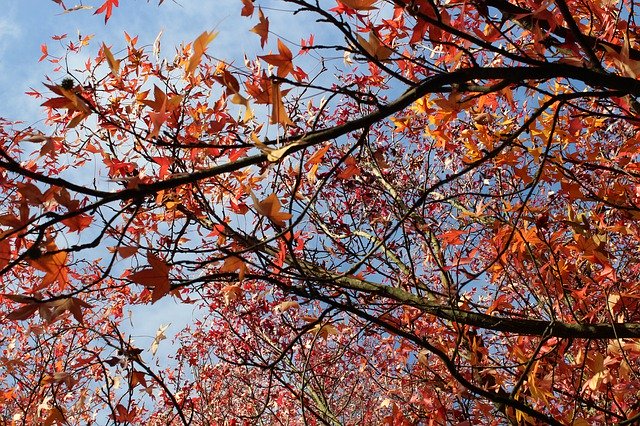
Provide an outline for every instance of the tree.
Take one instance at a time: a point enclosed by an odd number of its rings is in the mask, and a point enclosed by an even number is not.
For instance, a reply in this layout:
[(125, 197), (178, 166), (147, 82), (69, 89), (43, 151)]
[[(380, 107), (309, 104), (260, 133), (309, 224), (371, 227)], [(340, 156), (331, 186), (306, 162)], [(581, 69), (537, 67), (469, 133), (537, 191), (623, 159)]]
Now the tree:
[[(44, 50), (42, 58), (60, 65), (59, 73), (31, 95), (41, 100), (47, 122), (36, 127), (2, 120), (0, 250), (3, 320), (0, 399), (4, 418), (17, 424), (85, 424), (95, 419), (116, 424), (569, 424), (633, 424), (640, 420), (640, 263), (639, 60), (635, 4), (631, 1), (517, 0), (357, 0), (254, 2), (241, 0), (233, 14), (252, 23), (254, 49), (241, 60), (217, 59), (214, 31), (206, 31), (167, 58), (157, 45), (127, 35), (121, 46), (67, 40), (63, 57)], [(128, 306), (162, 303), (170, 298), (195, 307), (193, 323), (173, 338), (178, 348), (171, 360), (159, 360), (156, 351), (165, 334), (161, 328), (149, 347), (133, 340), (123, 317)], [(307, 35), (297, 44), (286, 28), (270, 25), (269, 17), (284, 10), (292, 20), (304, 19)], [(100, 48), (81, 70), (64, 67), (64, 59), (93, 48)], [(108, 21), (119, 5), (117, 0), (95, 2), (95, 12)]]

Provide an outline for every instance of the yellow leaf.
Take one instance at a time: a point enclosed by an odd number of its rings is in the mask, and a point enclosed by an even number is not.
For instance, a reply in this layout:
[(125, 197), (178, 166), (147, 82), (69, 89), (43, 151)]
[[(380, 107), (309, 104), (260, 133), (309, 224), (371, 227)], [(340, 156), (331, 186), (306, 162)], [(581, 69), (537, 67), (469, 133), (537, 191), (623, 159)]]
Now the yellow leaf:
[(294, 309), (299, 309), (299, 305), (298, 302), (294, 301), (286, 301), (279, 304), (274, 309), (278, 312), (286, 312), (287, 310)]
[(322, 338), (325, 339), (332, 335), (339, 335), (338, 329), (334, 326), (329, 324), (322, 325), (317, 323), (313, 328), (309, 330), (309, 333), (313, 333)]
[(213, 32), (204, 31), (193, 43), (193, 52), (191, 56), (186, 65), (185, 70), (187, 75), (192, 75), (195, 70), (200, 63), (203, 55), (206, 50), (208, 44), (216, 38), (217, 32)]
[(119, 69), (120, 61), (115, 59), (109, 48), (103, 42), (103, 52), (107, 61), (109, 67), (112, 73), (115, 77), (119, 77)]

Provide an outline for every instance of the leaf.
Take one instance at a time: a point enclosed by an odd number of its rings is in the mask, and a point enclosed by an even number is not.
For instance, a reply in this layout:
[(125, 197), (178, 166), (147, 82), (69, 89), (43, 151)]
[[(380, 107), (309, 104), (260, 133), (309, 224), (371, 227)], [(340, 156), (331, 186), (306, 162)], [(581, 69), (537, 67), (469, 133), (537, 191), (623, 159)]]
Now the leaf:
[(326, 340), (330, 336), (334, 335), (338, 335), (339, 333), (338, 329), (334, 326), (330, 324), (326, 324), (322, 325), (317, 323), (313, 328), (311, 328), (308, 332), (316, 335)]
[(228, 305), (233, 301), (237, 300), (242, 296), (243, 292), (241, 288), (237, 285), (228, 285), (223, 287), (221, 291), (222, 291), (226, 306)]
[(291, 309), (299, 309), (299, 303), (295, 301), (286, 301), (279, 304), (274, 309), (278, 312), (285, 312)]
[(47, 45), (46, 44), (42, 44), (41, 46), (41, 50), (42, 54), (38, 61), (39, 62), (40, 62), (47, 58), (49, 54), (48, 53)]
[(270, 118), (270, 124), (280, 124), (283, 126), (294, 126), (296, 125), (292, 122), (287, 113), (282, 100), (282, 96), (280, 88), (280, 83), (272, 82), (271, 89), (271, 102), (272, 106)]
[(93, 217), (89, 215), (85, 214), (77, 214), (69, 218), (62, 220), (62, 223), (68, 227), (70, 232), (78, 232), (78, 233), (86, 228), (92, 223)]
[(119, 423), (134, 422), (136, 421), (137, 409), (136, 407), (132, 407), (131, 410), (127, 410), (127, 408), (120, 403), (115, 406), (115, 412), (110, 416), (115, 421)]
[(267, 155), (267, 160), (270, 162), (278, 162), (283, 156), (287, 154), (289, 150), (293, 147), (298, 146), (303, 142), (297, 141), (277, 149), (273, 149), (269, 147), (260, 141), (254, 133), (251, 134), (251, 139), (254, 144), (258, 148)]
[(277, 226), (282, 228), (286, 226), (285, 221), (290, 219), (293, 216), (289, 213), (280, 211), (282, 207), (279, 199), (274, 192), (263, 201), (259, 201), (252, 195), (256, 209), (259, 214), (268, 218)]
[[(38, 288), (44, 287), (57, 281), (63, 289), (69, 285), (68, 270), (66, 264), (68, 256), (66, 252), (62, 251), (59, 251), (51, 254), (45, 254), (39, 257), (30, 259), (29, 261), (30, 265), (40, 271), (45, 272), (41, 285)], [(53, 245), (48, 247), (48, 251), (58, 251), (57, 247)]]
[(330, 144), (327, 144), (321, 148), (317, 151), (308, 159), (307, 164), (313, 164), (311, 165), (319, 164), (321, 163), (324, 156), (330, 148)]
[(340, 172), (337, 177), (341, 179), (349, 179), (354, 176), (360, 174), (360, 170), (354, 157), (349, 155), (344, 162), (346, 168)]
[(33, 316), (38, 309), (39, 308), (37, 304), (30, 304), (21, 307), (11, 312), (12, 313), (7, 314), (5, 318), (11, 320), (16, 321), (25, 320)]
[(119, 77), (119, 71), (120, 61), (115, 59), (113, 55), (107, 46), (103, 42), (102, 50), (103, 48), (103, 53), (107, 61), (107, 63), (112, 73), (115, 77)]
[(48, 321), (50, 322), (68, 310), (73, 316), (80, 324), (84, 323), (83, 319), (82, 308), (90, 308), (93, 306), (75, 297), (66, 297), (68, 298), (59, 299), (52, 302), (46, 303), (53, 309), (51, 313), (51, 319)]
[(382, 43), (381, 41), (372, 30), (369, 34), (369, 39), (368, 41), (359, 35), (356, 36), (358, 42), (367, 53), (375, 59), (381, 61), (386, 61), (390, 57), (393, 52), (393, 50)]
[(269, 30), (269, 20), (264, 15), (260, 7), (259, 9), (258, 14), (259, 19), (259, 23), (252, 28), (251, 31), (260, 36), (261, 47), (263, 48), (267, 42)]
[(153, 341), (152, 340), (151, 348), (151, 352), (154, 357), (156, 353), (159, 346), (159, 343), (167, 338), (165, 332), (171, 324), (166, 324), (168, 325), (161, 325), (157, 331)]
[(106, 0), (94, 13), (94, 14), (98, 14), (105, 13), (105, 25), (111, 16), (113, 7), (118, 7), (119, 5), (119, 0)]
[(187, 75), (192, 75), (197, 67), (200, 63), (203, 55), (204, 54), (209, 43), (215, 39), (217, 35), (217, 32), (213, 32), (204, 31), (193, 43), (193, 52), (190, 58), (187, 62), (185, 69)]
[(241, 0), (243, 5), (241, 12), (241, 16), (244, 16), (249, 17), (253, 15), (254, 9), (253, 1), (251, 0)]
[(136, 246), (118, 246), (115, 250), (115, 251), (120, 257), (124, 259), (132, 256), (138, 252), (138, 247)]
[(12, 257), (11, 244), (9, 240), (5, 235), (5, 233), (0, 233), (0, 270), (6, 268), (9, 264)]
[(266, 62), (270, 64), (278, 67), (277, 74), (278, 77), (283, 78), (294, 71), (292, 61), (293, 57), (292, 53), (282, 41), (278, 38), (278, 54), (273, 54), (258, 56)]
[(245, 261), (241, 258), (237, 256), (230, 256), (225, 259), (223, 264), (218, 271), (223, 272), (234, 272), (239, 271), (238, 276), (239, 274), (239, 281), (242, 282), (244, 278), (247, 268)]
[(164, 260), (150, 252), (148, 252), (147, 257), (150, 267), (144, 269), (134, 273), (128, 277), (130, 281), (140, 284), (144, 286), (153, 288), (151, 299), (153, 304), (168, 293), (171, 289), (169, 277), (169, 271), (170, 267)]
[(161, 38), (163, 33), (163, 29), (161, 29), (156, 37), (152, 46), (152, 53), (157, 61), (159, 60), (161, 43)]
[(337, 0), (342, 4), (354, 10), (373, 10), (378, 9), (372, 5), (378, 1), (376, 0)]

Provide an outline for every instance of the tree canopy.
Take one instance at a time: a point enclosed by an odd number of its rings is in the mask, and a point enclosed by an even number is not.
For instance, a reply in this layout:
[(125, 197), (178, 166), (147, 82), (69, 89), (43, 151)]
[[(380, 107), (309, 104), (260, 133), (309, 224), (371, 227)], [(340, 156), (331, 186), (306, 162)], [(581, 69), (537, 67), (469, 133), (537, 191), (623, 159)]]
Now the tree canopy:
[[(177, 47), (127, 34), (116, 41), (56, 36), (59, 48), (43, 46), (41, 61), (51, 62), (51, 74), (28, 94), (42, 105), (42, 121), (26, 125), (18, 115), (0, 120), (0, 322), (0, 414), (6, 424), (295, 425), (637, 424), (640, 420), (640, 52), (635, 2), (628, 0), (238, 0), (226, 9), (245, 50), (229, 52), (216, 46), (216, 21)], [(167, 337), (165, 326), (148, 338), (137, 336), (126, 315), (133, 306), (141, 313), (170, 299), (190, 308), (194, 318), (185, 329)], [(55, 0), (63, 12), (81, 14), (101, 27), (119, 12), (119, 0), (86, 1), (77, 7)], [(167, 303), (166, 322), (175, 314)]]

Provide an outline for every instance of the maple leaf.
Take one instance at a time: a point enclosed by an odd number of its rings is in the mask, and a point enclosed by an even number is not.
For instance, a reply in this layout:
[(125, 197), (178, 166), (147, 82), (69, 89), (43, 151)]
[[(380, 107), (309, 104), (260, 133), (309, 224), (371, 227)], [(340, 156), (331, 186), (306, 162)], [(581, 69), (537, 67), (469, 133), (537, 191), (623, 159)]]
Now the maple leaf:
[(243, 292), (241, 288), (237, 285), (228, 285), (223, 287), (221, 291), (222, 291), (226, 306), (228, 305), (233, 301), (237, 300), (242, 296)]
[(153, 341), (152, 340), (151, 348), (151, 352), (154, 357), (156, 353), (159, 346), (159, 343), (167, 338), (165, 332), (171, 324), (166, 324), (168, 325), (161, 325), (157, 331)]
[(282, 207), (279, 199), (274, 192), (265, 199), (259, 202), (252, 194), (252, 196), (256, 210), (259, 214), (268, 218), (278, 227), (283, 227), (286, 225), (285, 221), (290, 219), (293, 216), (289, 213), (280, 211)]
[(151, 299), (153, 304), (168, 293), (171, 289), (169, 277), (169, 271), (170, 267), (164, 260), (150, 252), (147, 255), (147, 259), (150, 267), (141, 270), (132, 274), (128, 277), (130, 281), (140, 284), (144, 286), (153, 288)]
[(41, 47), (42, 56), (39, 58), (38, 62), (40, 62), (47, 58), (49, 54), (48, 53), (47, 45), (46, 44), (42, 44)]
[(251, 0), (241, 0), (243, 5), (241, 12), (241, 16), (244, 16), (249, 17), (253, 15), (254, 9), (253, 1)]
[(112, 73), (115, 77), (119, 77), (119, 72), (120, 60), (116, 60), (108, 47), (103, 43), (102, 49), (108, 65)]
[(92, 223), (93, 217), (89, 215), (85, 214), (77, 214), (69, 218), (62, 220), (62, 223), (68, 227), (71, 232), (78, 232), (78, 233), (86, 228)]
[(30, 265), (40, 271), (45, 272), (45, 276), (43, 278), (41, 283), (38, 288), (44, 287), (57, 281), (60, 284), (61, 288), (65, 288), (69, 285), (68, 270), (66, 264), (68, 256), (67, 252), (63, 251), (59, 251), (55, 245), (48, 245), (47, 250), (55, 253), (45, 254), (39, 257), (33, 258), (29, 260)]
[(274, 309), (278, 312), (285, 312), (291, 309), (299, 309), (300, 307), (298, 302), (294, 301), (284, 301), (286, 302), (282, 302), (275, 307)]
[(341, 179), (348, 179), (356, 175), (360, 174), (360, 170), (354, 157), (349, 155), (344, 162), (346, 168), (340, 172), (337, 177)]
[(10, 262), (12, 256), (11, 245), (10, 241), (7, 236), (8, 232), (0, 233), (0, 270), (1, 270), (8, 266)]
[(289, 74), (293, 72), (294, 68), (292, 62), (293, 57), (292, 53), (284, 43), (278, 38), (278, 54), (272, 54), (260, 56), (259, 57), (271, 65), (278, 67), (277, 74), (278, 77), (283, 78)]
[(205, 31), (199, 35), (193, 43), (193, 52), (191, 56), (187, 62), (185, 67), (185, 71), (188, 76), (193, 74), (195, 70), (200, 63), (208, 45), (211, 42), (216, 38), (217, 32), (212, 31), (212, 32)]
[(118, 7), (119, 5), (119, 0), (106, 0), (94, 13), (94, 14), (98, 14), (105, 13), (105, 25), (111, 16), (113, 7)]
[(270, 100), (272, 105), (270, 119), (270, 124), (280, 124), (283, 126), (295, 126), (295, 123), (292, 122), (287, 113), (282, 99), (283, 97), (282, 93), (280, 89), (280, 83), (272, 82), (271, 87), (271, 98)]
[(269, 20), (264, 15), (260, 7), (259, 9), (258, 14), (259, 19), (259, 23), (252, 28), (251, 31), (260, 36), (261, 47), (264, 48), (268, 38), (269, 28)]
[(137, 411), (138, 411), (136, 407), (132, 407), (131, 410), (127, 410), (127, 408), (120, 403), (115, 406), (115, 412), (111, 416), (113, 420), (119, 423), (122, 422), (126, 423), (127, 422), (135, 422), (136, 420)]
[(59, 299), (48, 304), (53, 310), (51, 314), (51, 321), (66, 311), (69, 311), (77, 321), (81, 324), (83, 324), (83, 319), (82, 308), (90, 308), (93, 306), (82, 300), (75, 297), (66, 297), (68, 298)]
[(339, 335), (338, 329), (334, 326), (330, 324), (317, 324), (307, 332), (316, 335), (326, 340), (330, 336), (335, 335)]
[(17, 321), (25, 320), (33, 316), (37, 312), (39, 308), (37, 304), (28, 304), (17, 309), (6, 315), (5, 318), (10, 320)]
[(357, 11), (364, 10), (373, 10), (378, 9), (372, 4), (376, 4), (377, 0), (337, 0), (341, 3), (349, 8)]
[(356, 35), (358, 42), (363, 48), (367, 53), (375, 59), (381, 61), (386, 61), (390, 57), (393, 52), (393, 50), (382, 43), (378, 36), (372, 31), (369, 33), (369, 37), (368, 41), (359, 35)]
[(237, 256), (230, 256), (225, 259), (223, 265), (219, 268), (220, 272), (234, 272), (239, 271), (238, 276), (240, 282), (242, 282), (244, 278), (246, 272), (248, 268), (244, 260)]

